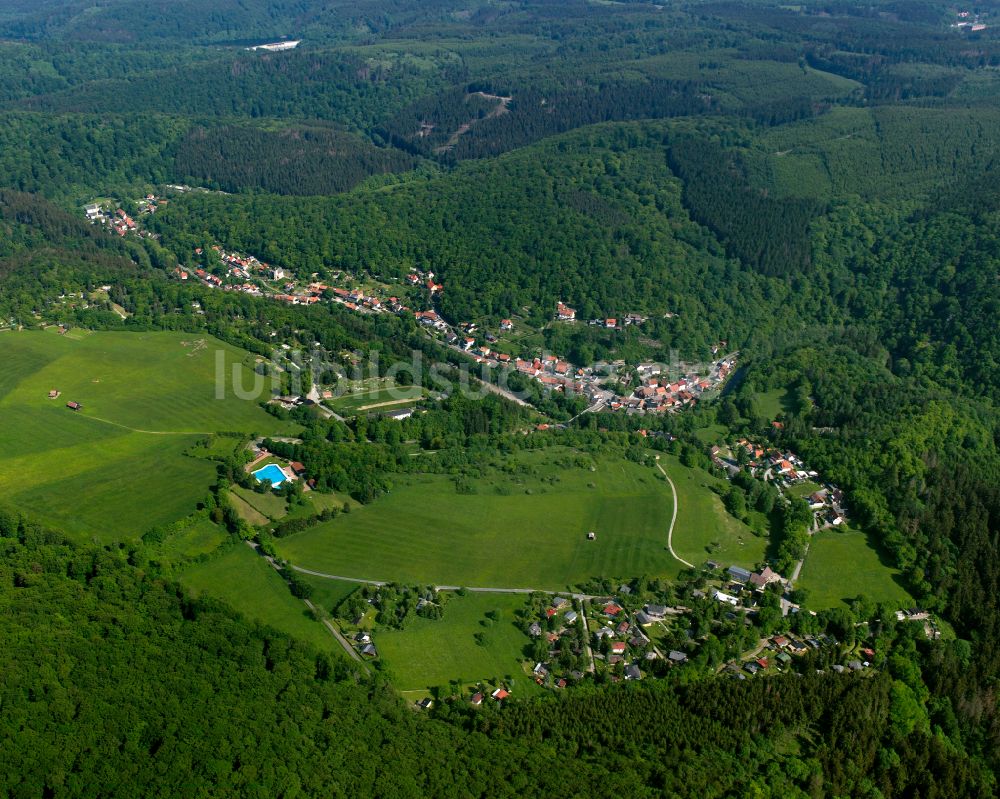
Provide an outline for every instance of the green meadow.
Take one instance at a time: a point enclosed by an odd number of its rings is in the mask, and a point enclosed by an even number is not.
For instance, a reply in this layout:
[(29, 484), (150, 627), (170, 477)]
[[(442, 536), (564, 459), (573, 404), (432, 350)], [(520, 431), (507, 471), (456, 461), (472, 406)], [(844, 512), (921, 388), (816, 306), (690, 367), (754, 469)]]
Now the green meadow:
[[(590, 468), (557, 464), (568, 450), (520, 453), (516, 461), (529, 471), (525, 477), (497, 473), (494, 478), (471, 481), (472, 493), (459, 493), (450, 477), (433, 474), (397, 476), (394, 490), (375, 502), (277, 542), (278, 553), (297, 565), (330, 574), (368, 579), (486, 587), (517, 587), (561, 590), (596, 576), (677, 575), (679, 565), (667, 552), (666, 539), (673, 506), (670, 489), (655, 470), (616, 458), (601, 458)], [(596, 532), (596, 540), (587, 540), (588, 531)]]
[[(65, 336), (52, 331), (0, 333), (0, 354), (6, 366), (0, 378), (0, 412), (4, 420), (3, 457), (0, 461), (0, 489), (4, 502), (79, 538), (104, 541), (135, 537), (153, 526), (165, 524), (190, 514), (207, 492), (216, 471), (211, 460), (184, 454), (209, 433), (220, 431), (279, 433), (283, 425), (254, 403), (231, 396), (215, 399), (216, 359), (245, 378), (244, 352), (209, 337), (178, 333), (135, 333), (72, 331)], [(82, 409), (74, 412), (65, 406), (70, 401), (81, 403)], [(52, 389), (62, 392), (55, 400), (47, 396)]]
[(353, 506), (358, 504), (345, 495), (312, 491), (304, 493), (302, 504), (289, 508), (288, 499), (271, 491), (261, 493), (238, 486), (233, 486), (230, 490), (228, 499), (240, 517), (254, 525), (265, 525), (271, 522), (286, 518), (297, 518), (313, 516), (332, 508), (341, 509), (345, 502)]
[(750, 568), (763, 560), (768, 543), (768, 538), (755, 536), (748, 526), (727, 512), (719, 495), (712, 488), (726, 489), (727, 483), (700, 469), (684, 467), (675, 456), (660, 455), (660, 464), (670, 476), (678, 493), (678, 514), (673, 536), (673, 547), (678, 556), (699, 567), (709, 558), (725, 565), (738, 565)]
[(789, 407), (790, 399), (789, 394), (786, 388), (779, 388), (765, 392), (761, 392), (755, 395), (755, 399), (758, 409), (762, 416), (769, 420), (774, 420), (781, 414), (787, 411)]
[(343, 415), (350, 415), (370, 412), (374, 413), (401, 409), (413, 404), (423, 396), (423, 389), (419, 386), (396, 386), (389, 388), (371, 388), (351, 394), (346, 394), (327, 401), (330, 408)]
[(238, 543), (214, 558), (194, 564), (181, 571), (178, 578), (182, 585), (196, 596), (207, 595), (222, 600), (249, 618), (310, 643), (323, 651), (343, 653), (342, 648), (320, 622), (312, 618), (302, 600), (293, 597), (285, 581), (266, 561), (249, 547)]
[(299, 573), (299, 579), (311, 586), (312, 590), (311, 600), (317, 608), (324, 610), (327, 614), (332, 615), (336, 607), (353, 592), (361, 587), (358, 583), (315, 577)]
[(900, 607), (909, 607), (914, 602), (901, 583), (899, 573), (870, 543), (865, 533), (855, 528), (838, 528), (824, 529), (813, 536), (796, 586), (808, 592), (806, 606), (816, 610), (844, 605), (849, 600), (861, 594), (876, 602), (886, 601), (898, 603)]
[[(376, 633), (374, 642), (393, 682), (400, 690), (409, 691), (447, 685), (452, 679), (467, 684), (482, 681), (505, 684), (514, 690), (537, 687), (521, 668), (525, 647), (531, 640), (515, 619), (515, 613), (527, 603), (523, 595), (493, 595), (469, 594), (463, 597), (451, 595), (445, 606), (443, 616), (440, 620), (415, 619), (403, 630), (392, 630)], [(497, 611), (499, 617), (495, 622), (485, 614)]]
[(231, 537), (226, 529), (210, 521), (206, 511), (202, 511), (185, 527), (167, 538), (161, 546), (161, 555), (159, 559), (166, 562), (181, 562), (187, 559), (210, 554), (229, 541)]

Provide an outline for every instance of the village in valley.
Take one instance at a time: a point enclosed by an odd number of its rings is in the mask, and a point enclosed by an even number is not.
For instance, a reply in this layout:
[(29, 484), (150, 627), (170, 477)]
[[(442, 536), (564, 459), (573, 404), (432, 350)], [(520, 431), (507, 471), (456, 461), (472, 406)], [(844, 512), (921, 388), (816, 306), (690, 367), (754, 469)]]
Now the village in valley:
[[(675, 585), (637, 580), (623, 582), (608, 594), (569, 593), (563, 594), (531, 593), (515, 617), (527, 639), (522, 650), (520, 672), (451, 687), (453, 694), (414, 697), (417, 707), (429, 709), (443, 697), (477, 706), (490, 699), (498, 703), (526, 689), (562, 691), (586, 680), (613, 682), (668, 678), (678, 670), (691, 667), (741, 679), (798, 671), (865, 672), (887, 654), (878, 650), (882, 624), (852, 624), (831, 635), (829, 622), (781, 598), (790, 584), (768, 567), (755, 571), (708, 561)], [(339, 621), (359, 658), (378, 663), (380, 633), (404, 620), (401, 598), (420, 616), (440, 619), (448, 615), (450, 605), (465, 595), (464, 590), (382, 585), (368, 586), (338, 609)], [(894, 611), (893, 622), (921, 624), (928, 638), (940, 635), (929, 612), (912, 608)]]
[[(805, 669), (864, 672), (876, 661), (878, 630), (861, 627), (830, 632), (831, 624), (797, 602), (796, 584), (809, 544), (786, 577), (761, 560), (754, 569), (710, 559), (688, 568), (677, 582), (637, 580), (577, 586), (567, 593), (531, 592), (513, 613), (524, 641), (518, 673), (457, 685), (451, 698), (477, 705), (502, 702), (531, 684), (531, 690), (564, 690), (585, 679), (610, 682), (663, 678), (690, 666), (740, 678)], [(714, 361), (699, 365), (616, 361), (581, 364), (521, 345), (522, 319), (451, 323), (438, 310), (445, 284), (433, 271), (412, 270), (401, 278), (360, 278), (342, 271), (304, 279), (252, 255), (213, 246), (194, 249), (190, 264), (173, 268), (174, 279), (294, 305), (334, 304), (357, 314), (393, 314), (412, 317), (426, 335), (497, 376), (517, 374), (554, 392), (585, 397), (590, 410), (643, 415), (676, 413), (718, 393), (735, 371), (738, 353), (728, 352), (725, 340), (712, 347)], [(808, 536), (850, 523), (844, 495), (793, 452), (768, 440), (743, 437), (710, 447), (713, 472), (733, 482), (748, 477), (772, 487), (783, 502), (805, 501), (811, 514)], [(333, 612), (344, 645), (356, 659), (383, 667), (382, 638), (411, 614), (441, 620), (463, 588), (369, 583)], [(244, 473), (282, 496), (311, 491), (316, 487), (305, 463), (273, 454), (259, 437), (248, 445)], [(170, 202), (152, 193), (133, 204), (135, 217), (111, 201), (87, 205), (86, 218), (120, 236), (150, 237), (141, 220)], [(649, 317), (631, 311), (609, 318), (578, 320), (576, 310), (561, 300), (551, 310), (548, 325), (584, 325), (610, 332), (642, 327)], [(313, 385), (300, 396), (275, 396), (270, 403), (290, 412), (302, 404), (316, 405), (325, 418), (336, 417), (330, 387)], [(939, 634), (931, 614), (914, 608), (895, 611), (896, 622), (920, 622), (929, 638)], [(359, 406), (402, 421), (410, 416), (419, 394), (401, 410), (398, 400)], [(443, 695), (414, 697), (415, 705), (429, 710)], [(674, 441), (661, 430), (640, 431), (640, 435)], [(781, 421), (773, 421), (773, 434), (781, 431)], [(595, 542), (599, 532), (590, 531), (586, 540)]]
[[(412, 316), (424, 330), (443, 344), (491, 370), (516, 372), (551, 391), (586, 397), (592, 409), (637, 414), (673, 413), (695, 404), (702, 396), (718, 391), (734, 371), (737, 353), (725, 353), (725, 341), (712, 348), (717, 359), (706, 364), (627, 363), (623, 360), (576, 365), (559, 355), (541, 352), (530, 355), (517, 353), (511, 338), (517, 324), (513, 319), (501, 319), (495, 330), (476, 322), (448, 323), (437, 310), (437, 301), (445, 288), (433, 271), (412, 270), (402, 281), (384, 282), (373, 278), (363, 282), (340, 270), (324, 281), (314, 275), (304, 281), (283, 268), (263, 262), (252, 255), (225, 250), (214, 244), (208, 254), (198, 247), (193, 255), (204, 264), (193, 268), (175, 267), (173, 274), (179, 281), (196, 280), (208, 287), (298, 305), (336, 303), (350, 311), (363, 314), (389, 313)], [(113, 203), (93, 203), (84, 208), (88, 219), (120, 235), (152, 236), (140, 222), (170, 200), (150, 193), (137, 202), (138, 221)], [(560, 300), (551, 313), (552, 324), (585, 324), (607, 330), (622, 330), (645, 323), (649, 317), (631, 311), (615, 317), (578, 321), (576, 310)]]

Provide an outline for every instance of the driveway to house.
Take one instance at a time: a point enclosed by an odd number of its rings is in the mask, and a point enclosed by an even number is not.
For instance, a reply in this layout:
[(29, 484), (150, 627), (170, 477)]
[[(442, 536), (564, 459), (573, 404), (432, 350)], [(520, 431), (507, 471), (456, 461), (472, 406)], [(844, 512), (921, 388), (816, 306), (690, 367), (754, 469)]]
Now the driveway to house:
[(672, 536), (678, 512), (679, 499), (677, 490), (670, 477), (663, 469), (657, 460), (656, 466), (666, 479), (671, 488), (673, 496), (673, 510), (672, 517), (668, 531), (667, 542), (668, 550), (672, 556), (677, 560), (690, 568), (695, 568), (693, 564), (689, 562), (677, 555), (672, 546)]

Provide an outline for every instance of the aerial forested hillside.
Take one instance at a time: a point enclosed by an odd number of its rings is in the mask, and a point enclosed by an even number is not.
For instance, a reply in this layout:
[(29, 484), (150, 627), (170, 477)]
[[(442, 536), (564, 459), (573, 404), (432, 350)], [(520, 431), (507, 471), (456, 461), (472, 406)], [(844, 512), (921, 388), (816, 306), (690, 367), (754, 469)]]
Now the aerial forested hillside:
[[(991, 3), (961, 9), (931, 0), (871, 4), (726, 0), (680, 5), (579, 0), (340, 0), (10, 1), (0, 9), (0, 349), (19, 360), (0, 382), (0, 399), (28, 380), (7, 420), (55, 418), (67, 445), (49, 452), (24, 423), (6, 441), (5, 463), (31, 463), (15, 500), (0, 495), (0, 754), (0, 794), (14, 796), (573, 796), (946, 797), (995, 795), (1000, 767), (1000, 604), (1000, 239), (1000, 11)], [(342, 604), (366, 634), (378, 598), (324, 573), (296, 572), (281, 556), (336, 549), (353, 532), (351, 556), (365, 579), (381, 519), (405, 518), (393, 535), (422, 551), (422, 570), (448, 549), (436, 503), (499, 508), (564, 497), (571, 471), (599, 518), (622, 501), (658, 550), (648, 574), (600, 573), (562, 589), (595, 597), (654, 585), (682, 609), (698, 602), (703, 616), (655, 631), (660, 658), (615, 663), (610, 649), (573, 676), (586, 652), (507, 625), (526, 666), (509, 698), (470, 702), (484, 684), (455, 678), (422, 692), (398, 693), (393, 665), (328, 635)], [(144, 407), (112, 419), (50, 385), (38, 349), (10, 346), (13, 337), (47, 336), (66, 349), (89, 336), (167, 336), (180, 363), (216, 339), (269, 388), (221, 430), (215, 414), (177, 410), (177, 427), (155, 430)], [(841, 491), (851, 533), (891, 588), (878, 603), (835, 579), (861, 562), (825, 563), (827, 605), (797, 584), (754, 592), (742, 608), (711, 599), (715, 558), (808, 573), (811, 533), (796, 515), (822, 489)], [(643, 415), (533, 379), (545, 356), (562, 375), (589, 374), (602, 392), (656, 391), (651, 361), (699, 360), (691, 374), (718, 380), (692, 404)], [(155, 436), (136, 480), (155, 481), (167, 462), (186, 465), (185, 514), (142, 527), (140, 502), (100, 469), (100, 446), (127, 436)], [(559, 583), (540, 543), (511, 554), (511, 536), (485, 541), (454, 579), (511, 572), (525, 585)], [(778, 626), (833, 638), (859, 667), (834, 669), (834, 654), (816, 652), (748, 677)], [(798, 496), (742, 479), (749, 454), (768, 446), (795, 453), (815, 471)], [(95, 342), (73, 390), (100, 393), (127, 382)], [(68, 531), (44, 528), (36, 511), (45, 496), (88, 501)], [(681, 503), (698, 530), (677, 557), (659, 519)], [(94, 488), (58, 484), (67, 452), (84, 445)], [(468, 636), (482, 663), (497, 647), (497, 607)], [(521, 392), (462, 396), (473, 351), (479, 376)], [(249, 470), (253, 458), (302, 479), (269, 488)], [(612, 537), (587, 525), (572, 543), (592, 555)], [(536, 665), (569, 663), (570, 682), (539, 679)], [(895, 623), (902, 596), (928, 624)], [(288, 360), (306, 349), (322, 353), (324, 370)], [(415, 623), (404, 611), (394, 631), (397, 647)], [(277, 595), (287, 602), (268, 605), (267, 627), (252, 604)], [(388, 361), (434, 367), (382, 374)], [(621, 494), (602, 496), (609, 462)], [(279, 52), (248, 48), (281, 40), (300, 43)], [(271, 594), (239, 571), (251, 561)], [(722, 665), (727, 646), (736, 646), (736, 670)], [(408, 497), (433, 507), (405, 516)]]
[[(609, 790), (632, 796), (679, 792), (721, 797), (755, 784), (760, 795), (807, 796), (827, 778), (832, 789), (852, 793), (880, 786), (901, 791), (937, 790), (969, 796), (985, 787), (976, 765), (948, 751), (946, 744), (911, 726), (893, 698), (889, 679), (789, 680), (779, 687), (725, 681), (668, 690), (619, 687), (562, 701), (529, 703), (506, 714), (488, 712), (475, 719), (429, 720), (402, 706), (387, 684), (361, 678), (342, 658), (332, 659), (275, 632), (255, 626), (212, 601), (186, 599), (175, 584), (148, 575), (134, 565), (141, 554), (70, 548), (53, 535), (4, 513), (0, 518), (0, 605), (3, 609), (4, 724), (0, 730), (0, 752), (20, 768), (6, 770), (0, 782), (7, 795), (79, 796), (105, 792), (187, 797), (193, 794), (314, 796), (328, 794), (398, 797), (487, 795), (518, 796), (527, 788), (567, 797)], [(883, 744), (898, 747), (895, 761), (875, 755)], [(598, 740), (588, 730), (604, 729)]]

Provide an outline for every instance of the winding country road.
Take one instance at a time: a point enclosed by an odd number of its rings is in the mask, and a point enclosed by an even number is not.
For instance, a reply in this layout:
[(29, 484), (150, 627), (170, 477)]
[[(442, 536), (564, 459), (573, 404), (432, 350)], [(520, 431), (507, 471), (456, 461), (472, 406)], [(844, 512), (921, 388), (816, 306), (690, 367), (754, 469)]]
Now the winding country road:
[(679, 500), (679, 496), (674, 484), (669, 476), (657, 461), (656, 466), (664, 476), (670, 486), (673, 496), (673, 510), (671, 522), (668, 530), (667, 541), (668, 552), (677, 560), (690, 568), (695, 568), (693, 564), (689, 562), (677, 555), (672, 546), (672, 536), (678, 512)]
[[(464, 590), (473, 593), (514, 594), (525, 594), (540, 593), (555, 596), (568, 596), (578, 600), (589, 600), (601, 598), (593, 595), (563, 591), (554, 591), (546, 589), (530, 588), (476, 587), (449, 585), (435, 585), (435, 590), (452, 591)], [(390, 581), (384, 581), (329, 574), (308, 569), (290, 564), (291, 569), (300, 573), (320, 578), (337, 580), (354, 583), (379, 586), (385, 585)]]

